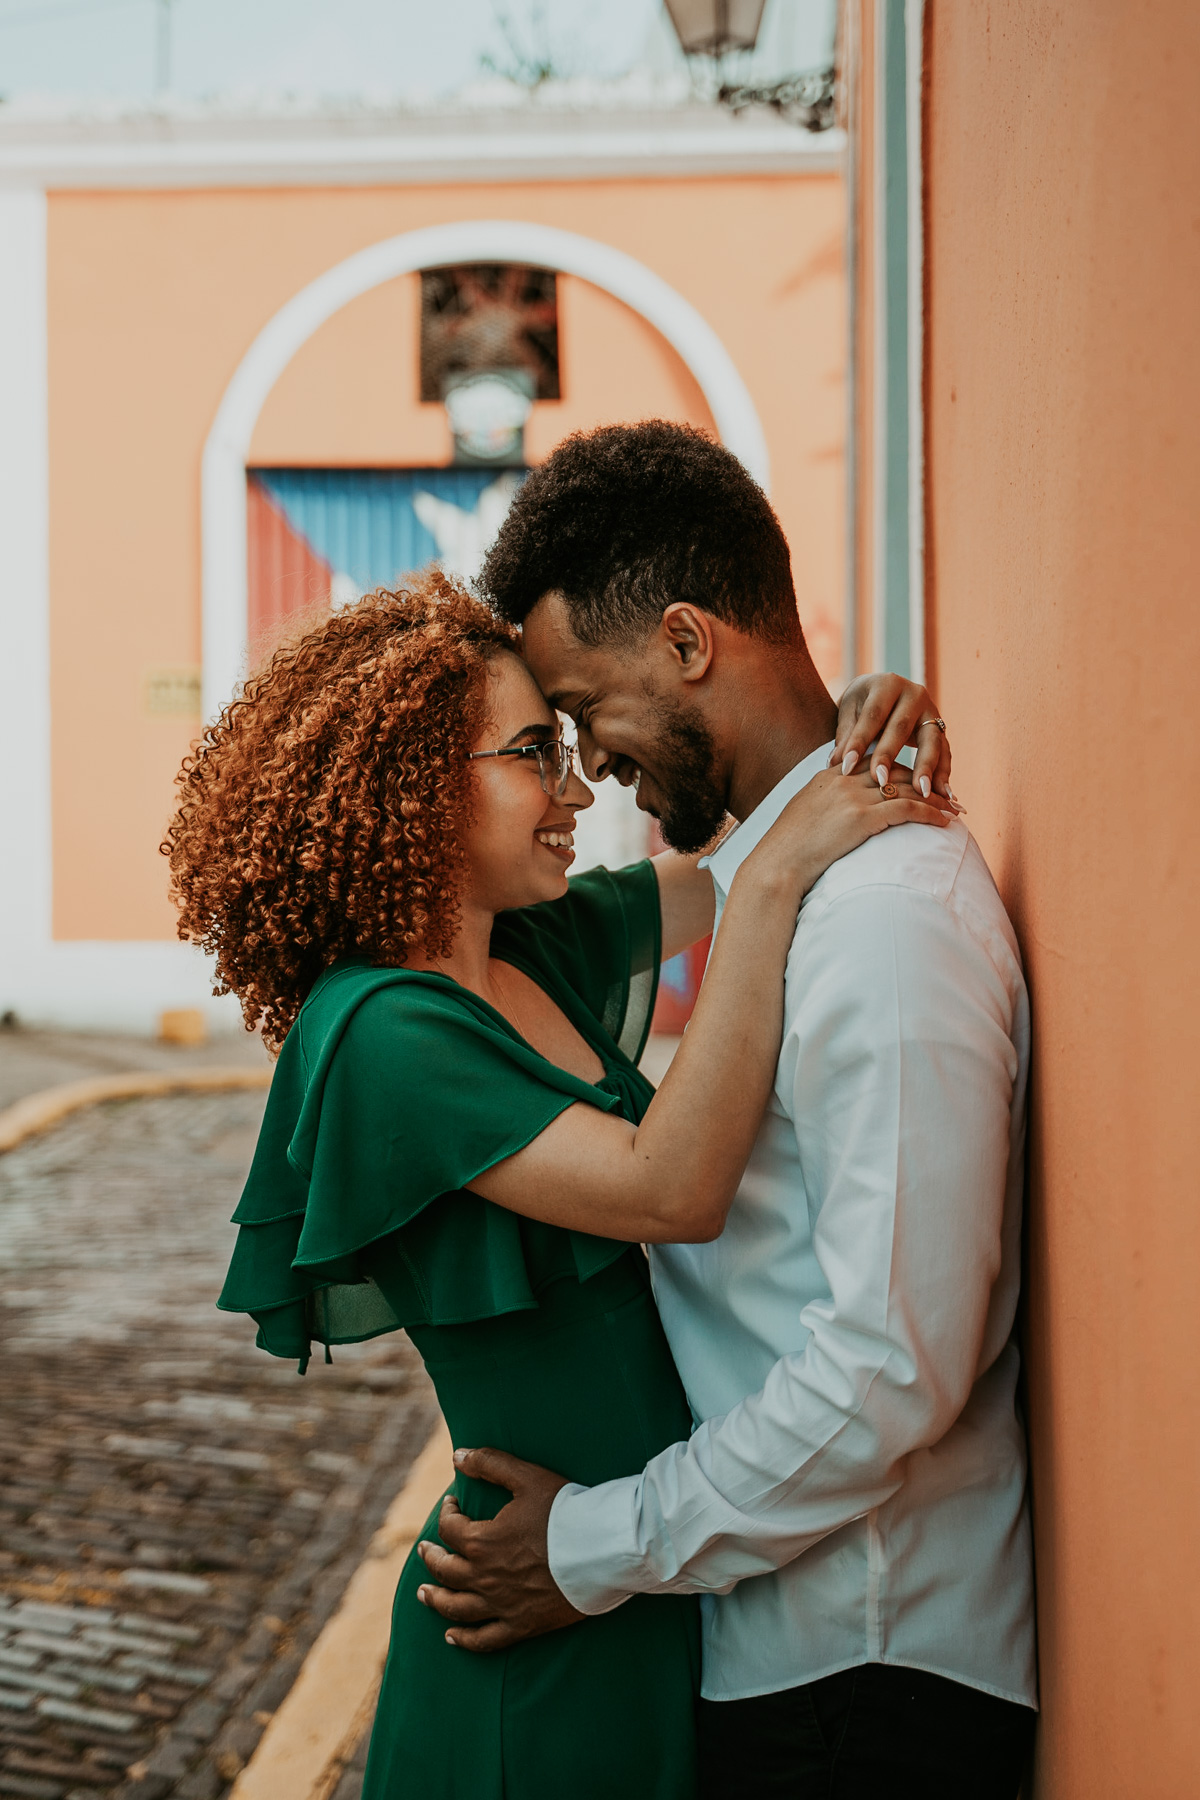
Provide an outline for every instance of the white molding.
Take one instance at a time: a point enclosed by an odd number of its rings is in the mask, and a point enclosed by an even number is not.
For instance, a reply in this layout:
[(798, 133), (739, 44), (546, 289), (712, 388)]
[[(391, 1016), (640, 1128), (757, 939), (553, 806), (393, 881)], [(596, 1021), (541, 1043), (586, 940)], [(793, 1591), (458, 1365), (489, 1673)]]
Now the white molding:
[(46, 199), (37, 190), (0, 194), (0, 544), (4, 545), (0, 574), (0, 829), (3, 835), (3, 875), (0, 879), (0, 1008), (17, 1007), (17, 992), (31, 962), (48, 947), (51, 902), (47, 323), (46, 318)]
[(414, 184), (684, 177), (838, 172), (846, 140), (841, 130), (814, 135), (787, 125), (716, 118), (709, 123), (677, 126), (552, 122), (544, 128), (496, 127), (371, 131), (289, 123), (250, 129), (238, 121), (223, 130), (191, 131), (169, 120), (110, 127), (16, 125), (0, 132), (0, 185), (93, 189)]
[(922, 108), (924, 0), (905, 0), (906, 66), (907, 213), (908, 429), (909, 675), (918, 682), (925, 680), (925, 509), (924, 342), (924, 253)]
[(766, 490), (770, 481), (766, 439), (753, 401), (725, 346), (692, 304), (644, 264), (601, 241), (529, 222), (486, 219), (425, 228), (378, 242), (335, 265), (291, 298), (257, 334), (224, 393), (202, 455), (203, 711), (211, 719), (233, 693), (245, 670), (247, 625), (247, 561), (245, 466), (255, 425), (267, 396), (296, 353), (323, 323), (353, 299), (381, 283), (421, 268), (465, 261), (523, 262), (572, 274), (613, 295), (647, 320), (677, 352), (700, 386), (720, 436)]

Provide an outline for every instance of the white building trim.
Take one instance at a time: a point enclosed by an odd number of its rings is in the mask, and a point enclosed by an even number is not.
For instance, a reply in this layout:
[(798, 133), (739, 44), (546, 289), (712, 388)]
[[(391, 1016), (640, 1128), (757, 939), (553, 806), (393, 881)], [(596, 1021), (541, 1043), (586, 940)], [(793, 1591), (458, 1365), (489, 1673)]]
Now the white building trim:
[(154, 188), (419, 184), (648, 178), (832, 172), (840, 169), (846, 140), (840, 130), (814, 135), (779, 121), (729, 119), (715, 112), (705, 117), (626, 119), (597, 116), (465, 122), (451, 117), (384, 127), (355, 119), (190, 121), (164, 116), (107, 123), (0, 121), (0, 186), (55, 188)]
[(700, 385), (722, 441), (736, 454), (765, 489), (770, 481), (766, 438), (751, 396), (724, 345), (691, 303), (645, 265), (600, 240), (528, 222), (484, 219), (425, 228), (381, 241), (340, 262), (292, 297), (258, 333), (226, 389), (205, 446), (202, 467), (203, 655), (203, 711), (211, 719), (232, 695), (245, 670), (247, 627), (246, 463), (257, 419), (271, 389), (302, 345), (340, 308), (377, 285), (421, 268), (468, 261), (516, 262), (556, 269), (591, 282), (642, 315), (673, 347)]
[(0, 544), (4, 545), (0, 582), (0, 830), (3, 840), (0, 886), (0, 1007), (16, 1006), (14, 987), (29, 956), (47, 942), (51, 899), (48, 461), (46, 290), (46, 200), (39, 190), (0, 194)]

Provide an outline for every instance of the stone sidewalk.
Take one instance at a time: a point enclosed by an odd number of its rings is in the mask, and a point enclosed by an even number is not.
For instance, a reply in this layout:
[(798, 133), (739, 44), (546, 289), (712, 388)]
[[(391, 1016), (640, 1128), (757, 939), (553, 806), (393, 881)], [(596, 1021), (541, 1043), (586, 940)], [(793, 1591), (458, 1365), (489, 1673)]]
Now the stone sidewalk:
[[(246, 1092), (126, 1101), (90, 1109), (0, 1158), (0, 1703), (0, 1795), (36, 1800), (219, 1800), (249, 1757), (428, 1435), (437, 1412), (420, 1365), (402, 1335), (339, 1352), (331, 1368), (315, 1362), (306, 1378), (254, 1349), (252, 1325), (213, 1309), (233, 1236), (228, 1221), (248, 1164), (265, 1096)], [(141, 1066), (131, 1055), (196, 1056), (130, 1040), (74, 1039), (0, 1031), (0, 1074), (9, 1100), (44, 1081)], [(352, 1800), (362, 1773), (346, 1769), (337, 1800)], [(228, 1062), (230, 1045), (220, 1039), (203, 1054)]]

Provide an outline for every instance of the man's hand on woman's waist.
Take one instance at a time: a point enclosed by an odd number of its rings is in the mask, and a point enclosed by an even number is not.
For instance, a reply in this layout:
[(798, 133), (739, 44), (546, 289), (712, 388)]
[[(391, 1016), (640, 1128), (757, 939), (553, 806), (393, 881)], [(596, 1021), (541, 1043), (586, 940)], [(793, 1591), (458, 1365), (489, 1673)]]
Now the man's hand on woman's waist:
[(420, 1586), (417, 1597), (448, 1622), (447, 1640), (455, 1646), (478, 1652), (493, 1651), (576, 1622), (585, 1617), (566, 1600), (550, 1574), (547, 1547), (548, 1520), (555, 1497), (568, 1479), (499, 1450), (456, 1450), (454, 1460), (459, 1472), (508, 1490), (513, 1497), (492, 1520), (476, 1521), (467, 1517), (450, 1494), (443, 1500), (437, 1528), (445, 1548), (425, 1540), (417, 1548), (434, 1581)]

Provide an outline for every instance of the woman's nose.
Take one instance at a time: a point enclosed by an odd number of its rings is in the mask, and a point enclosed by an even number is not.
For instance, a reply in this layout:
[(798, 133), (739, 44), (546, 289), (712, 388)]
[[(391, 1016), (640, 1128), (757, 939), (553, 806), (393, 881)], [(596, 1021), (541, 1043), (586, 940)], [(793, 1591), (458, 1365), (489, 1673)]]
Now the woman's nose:
[(565, 803), (577, 810), (584, 810), (595, 803), (595, 795), (586, 782), (572, 769), (562, 796)]

